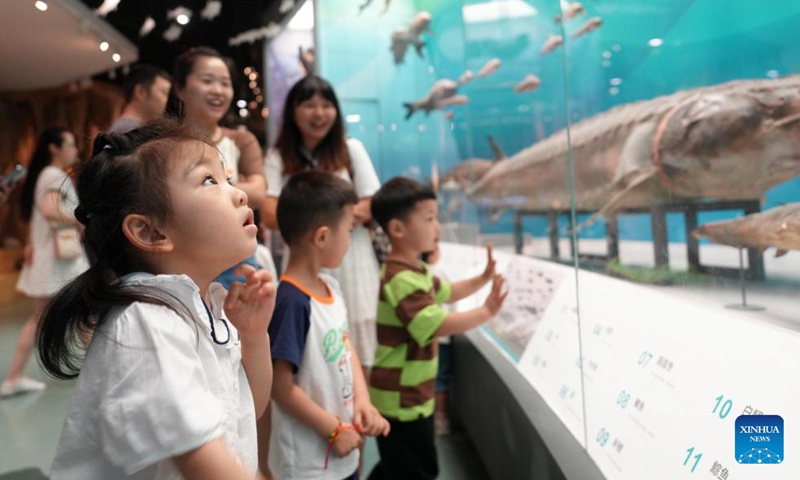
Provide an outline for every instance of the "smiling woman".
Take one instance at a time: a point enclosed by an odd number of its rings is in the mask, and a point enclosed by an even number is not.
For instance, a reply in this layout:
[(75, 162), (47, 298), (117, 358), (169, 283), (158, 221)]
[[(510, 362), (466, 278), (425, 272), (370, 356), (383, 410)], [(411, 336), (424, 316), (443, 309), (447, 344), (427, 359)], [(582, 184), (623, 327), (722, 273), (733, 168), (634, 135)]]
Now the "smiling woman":
[[(183, 107), (186, 121), (192, 121), (207, 132), (225, 164), (227, 181), (246, 193), (246, 200), (251, 208), (257, 208), (266, 199), (266, 181), (264, 175), (264, 164), (261, 147), (254, 135), (245, 129), (230, 129), (221, 127), (219, 123), (231, 106), (233, 92), (231, 76), (235, 68), (231, 66), (230, 61), (215, 50), (207, 47), (195, 47), (186, 51), (176, 59), (174, 71), (175, 92)], [(228, 288), (234, 280), (243, 280), (233, 275), (234, 265), (217, 280)], [(255, 258), (251, 256), (246, 263), (256, 267)]]
[(266, 172), (268, 182), (267, 199), (262, 206), (263, 222), (272, 229), (277, 227), (277, 201), (283, 187), (294, 174), (307, 170), (319, 170), (333, 173), (352, 184), (360, 200), (355, 209), (355, 223), (351, 245), (339, 268), (335, 273), (342, 288), (348, 312), (350, 336), (363, 366), (367, 369), (372, 365), (376, 346), (375, 318), (377, 309), (379, 269), (367, 225), (371, 223), (370, 204), (372, 196), (381, 186), (368, 153), (361, 141), (346, 138), (344, 124), (338, 100), (332, 86), (325, 80), (316, 76), (308, 76), (295, 84), (289, 92), (284, 107), (283, 122), (276, 144), (267, 155)]

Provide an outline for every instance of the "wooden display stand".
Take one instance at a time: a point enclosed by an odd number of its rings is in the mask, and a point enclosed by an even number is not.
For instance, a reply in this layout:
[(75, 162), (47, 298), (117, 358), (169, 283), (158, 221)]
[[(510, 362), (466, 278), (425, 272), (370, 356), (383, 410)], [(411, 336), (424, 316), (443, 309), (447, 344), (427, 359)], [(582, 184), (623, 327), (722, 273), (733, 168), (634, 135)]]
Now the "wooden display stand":
[(22, 249), (10, 249), (4, 248), (0, 250), (0, 304), (8, 303), (23, 297), (16, 289), (17, 281), (20, 273), (17, 267), (22, 258)]
[[(699, 241), (690, 234), (698, 226), (697, 217), (699, 212), (708, 211), (741, 210), (746, 215), (760, 212), (760, 203), (756, 200), (731, 201), (677, 202), (661, 205), (654, 205), (648, 208), (632, 208), (623, 210), (606, 219), (608, 254), (601, 259), (610, 260), (619, 257), (619, 245), (617, 216), (629, 214), (649, 214), (651, 218), (652, 234), (654, 250), (654, 262), (656, 267), (669, 266), (668, 241), (666, 214), (675, 212), (684, 214), (688, 263), (691, 269), (700, 272), (723, 276), (738, 277), (741, 270), (724, 267), (701, 265), (699, 258)], [(551, 259), (556, 260), (560, 259), (559, 244), (559, 215), (570, 214), (569, 210), (558, 211), (550, 210), (520, 210), (515, 212), (514, 221), (514, 230), (516, 253), (522, 254), (522, 218), (532, 216), (545, 216), (548, 220), (548, 234), (550, 242)], [(757, 249), (746, 249), (748, 257), (748, 268), (744, 270), (745, 277), (750, 280), (763, 280), (765, 275), (763, 258)], [(575, 252), (574, 237), (570, 234), (571, 250)], [(576, 211), (577, 214), (596, 213), (587, 211)]]

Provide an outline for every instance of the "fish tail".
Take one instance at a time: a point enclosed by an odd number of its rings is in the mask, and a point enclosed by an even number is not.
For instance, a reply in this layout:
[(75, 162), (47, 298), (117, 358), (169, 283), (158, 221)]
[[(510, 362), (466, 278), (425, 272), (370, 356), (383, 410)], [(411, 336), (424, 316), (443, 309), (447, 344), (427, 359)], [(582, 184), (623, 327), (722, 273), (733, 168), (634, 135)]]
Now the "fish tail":
[(403, 103), (403, 105), (407, 110), (407, 112), (405, 118), (406, 120), (410, 119), (413, 114), (417, 109), (414, 104), (410, 103)]

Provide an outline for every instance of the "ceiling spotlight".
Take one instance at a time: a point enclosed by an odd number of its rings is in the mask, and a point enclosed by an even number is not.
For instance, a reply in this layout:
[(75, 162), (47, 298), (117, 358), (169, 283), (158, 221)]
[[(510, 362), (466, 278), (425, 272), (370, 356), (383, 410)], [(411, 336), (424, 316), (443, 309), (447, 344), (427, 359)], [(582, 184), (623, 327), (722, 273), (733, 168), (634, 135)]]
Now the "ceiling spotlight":
[(42, 11), (46, 11), (48, 8), (48, 6), (46, 2), (39, 0), (35, 2), (35, 6), (38, 10)]
[(251, 101), (249, 104), (249, 108), (253, 110), (257, 108), (257, 106), (258, 106), (256, 101)]
[(648, 45), (653, 48), (655, 48), (659, 47), (663, 44), (663, 40), (659, 38), (653, 38), (648, 41)]
[(257, 87), (253, 89), (253, 93), (257, 95), (259, 95), (261, 92), (260, 88)]
[(108, 50), (109, 46), (109, 43), (104, 41), (99, 44), (99, 46), (100, 50), (104, 52)]
[(258, 84), (254, 81), (252, 81), (249, 83), (249, 87), (252, 89), (256, 87), (257, 85)]
[(121, 59), (121, 57), (118, 53), (114, 53), (112, 56), (112, 60), (116, 63), (119, 63)]
[(256, 101), (260, 103), (263, 102), (263, 96), (261, 95), (257, 95), (256, 97)]
[(177, 23), (181, 24), (179, 25), (184, 25), (188, 24), (190, 20), (188, 15), (184, 14), (179, 14), (176, 18)]
[(240, 108), (245, 108), (247, 105), (247, 101), (242, 99), (241, 99), (237, 101), (236, 105)]
[(252, 68), (248, 66), (244, 69), (244, 73), (245, 75), (249, 75), (251, 73), (252, 69)]
[(263, 107), (261, 112), (262, 118), (267, 118), (269, 115), (269, 110), (267, 107)]
[(248, 111), (248, 110), (243, 108), (239, 110), (239, 115), (242, 117), (247, 117), (249, 112)]
[(249, 80), (255, 81), (257, 77), (257, 73), (255, 72), (253, 72), (248, 75)]

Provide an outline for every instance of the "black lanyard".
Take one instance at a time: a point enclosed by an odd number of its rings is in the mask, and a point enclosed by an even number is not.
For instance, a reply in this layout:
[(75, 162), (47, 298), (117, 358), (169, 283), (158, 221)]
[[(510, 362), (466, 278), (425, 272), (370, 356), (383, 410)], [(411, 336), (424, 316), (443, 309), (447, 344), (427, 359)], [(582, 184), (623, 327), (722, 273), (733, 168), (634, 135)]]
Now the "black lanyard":
[(203, 302), (205, 308), (209, 319), (211, 332), (211, 337), (215, 344), (220, 345), (226, 345), (230, 341), (231, 335), (230, 329), (225, 319), (220, 319), (220, 322), (222, 322), (227, 332), (226, 341), (222, 342), (217, 339), (215, 327), (215, 322), (213, 318), (212, 314), (208, 306)]

